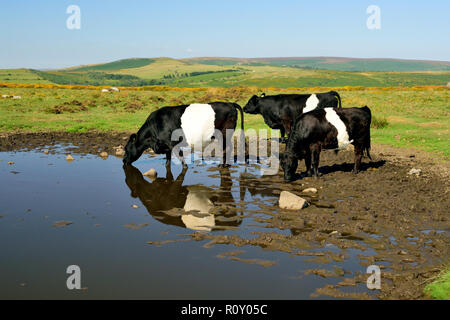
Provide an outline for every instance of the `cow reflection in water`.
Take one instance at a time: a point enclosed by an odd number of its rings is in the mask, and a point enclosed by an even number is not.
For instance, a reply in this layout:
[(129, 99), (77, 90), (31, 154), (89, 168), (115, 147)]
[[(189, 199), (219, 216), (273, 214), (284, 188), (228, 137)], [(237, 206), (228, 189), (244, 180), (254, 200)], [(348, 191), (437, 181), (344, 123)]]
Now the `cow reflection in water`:
[[(157, 178), (146, 180), (140, 171), (135, 167), (131, 165), (124, 165), (123, 167), (126, 177), (126, 184), (130, 188), (132, 197), (139, 198), (142, 203), (150, 214), (156, 219), (166, 224), (174, 225), (196, 230), (210, 231), (217, 228), (218, 229), (225, 226), (238, 226), (241, 222), (241, 217), (236, 214), (236, 208), (228, 206), (235, 202), (231, 192), (232, 182), (229, 169), (225, 168), (220, 170), (220, 188), (216, 190), (202, 185), (182, 186), (188, 167), (183, 167), (182, 172), (175, 180), (169, 167), (166, 178)], [(225, 204), (225, 209), (215, 207), (221, 203)], [(215, 214), (210, 212), (215, 210)]]

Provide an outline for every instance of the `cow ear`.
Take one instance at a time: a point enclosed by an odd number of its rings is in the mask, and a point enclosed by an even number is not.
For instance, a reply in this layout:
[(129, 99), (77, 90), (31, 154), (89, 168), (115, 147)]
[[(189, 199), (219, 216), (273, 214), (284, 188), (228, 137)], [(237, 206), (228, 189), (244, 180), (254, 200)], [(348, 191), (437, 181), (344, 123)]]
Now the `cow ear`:
[(129, 142), (134, 143), (136, 141), (137, 137), (137, 135), (133, 133), (130, 137), (129, 140)]
[(267, 95), (263, 92), (263, 94), (262, 92), (260, 96), (261, 98), (266, 96)]

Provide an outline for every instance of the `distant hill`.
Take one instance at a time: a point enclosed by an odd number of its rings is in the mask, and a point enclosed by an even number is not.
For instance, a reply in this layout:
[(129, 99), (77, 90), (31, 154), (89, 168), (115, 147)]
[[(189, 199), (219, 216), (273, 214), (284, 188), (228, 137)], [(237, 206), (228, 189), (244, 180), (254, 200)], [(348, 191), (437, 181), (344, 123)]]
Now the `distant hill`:
[(332, 57), (285, 57), (281, 58), (197, 58), (185, 59), (185, 61), (192, 61), (198, 63), (212, 65), (267, 65), (306, 68), (328, 70), (348, 71), (357, 72), (403, 72), (426, 71), (446, 71), (450, 70), (450, 61), (404, 60), (406, 59), (372, 59), (354, 58)]
[(144, 58), (132, 58), (128, 59), (125, 59), (107, 63), (93, 65), (81, 66), (68, 68), (65, 70), (76, 71), (111, 71), (123, 69), (136, 68), (142, 67), (150, 64), (155, 61), (154, 59)]
[(183, 87), (217, 87), (248, 86), (288, 88), (286, 87), (341, 86), (376, 86), (380, 87), (393, 86), (444, 85), (450, 82), (450, 61), (407, 60), (393, 59), (370, 59), (319, 57), (253, 58), (200, 57), (185, 59), (159, 58), (133, 58), (98, 64), (78, 66), (56, 70), (6, 69), (0, 70), (0, 82), (15, 82), (96, 85), (131, 86), (161, 85)]

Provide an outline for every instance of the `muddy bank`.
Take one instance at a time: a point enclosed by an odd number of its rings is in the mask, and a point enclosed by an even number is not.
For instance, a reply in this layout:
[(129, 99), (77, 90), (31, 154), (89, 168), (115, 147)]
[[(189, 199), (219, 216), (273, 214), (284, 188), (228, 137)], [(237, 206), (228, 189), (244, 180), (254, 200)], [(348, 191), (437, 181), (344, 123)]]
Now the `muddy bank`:
[[(320, 171), (323, 176), (318, 180), (303, 176), (305, 168), (302, 161), (298, 169), (301, 179), (291, 183), (285, 183), (281, 175), (261, 177), (243, 173), (239, 178), (239, 186), (251, 194), (269, 199), (263, 203), (259, 198), (252, 201), (258, 204), (257, 210), (247, 208), (248, 203), (242, 201), (236, 206), (246, 208), (246, 216), (262, 224), (267, 231), (253, 231), (248, 235), (196, 232), (189, 232), (186, 239), (201, 242), (206, 249), (223, 244), (233, 253), (221, 255), (217, 258), (265, 266), (269, 269), (275, 262), (240, 257), (241, 251), (236, 249), (246, 246), (256, 246), (269, 251), (285, 252), (294, 255), (307, 256), (312, 265), (310, 269), (300, 271), (299, 277), (309, 275), (340, 280), (333, 284), (328, 284), (314, 294), (348, 298), (371, 298), (366, 294), (352, 293), (352, 288), (365, 283), (368, 275), (362, 272), (336, 268), (335, 263), (347, 260), (352, 250), (360, 250), (359, 263), (364, 271), (368, 265), (380, 265), (382, 274), (381, 291), (375, 291), (375, 296), (382, 299), (424, 299), (423, 288), (448, 260), (450, 252), (449, 222), (450, 201), (447, 163), (417, 151), (376, 145), (372, 149), (373, 162), (364, 159), (361, 173), (357, 175), (352, 174), (353, 154), (350, 150), (336, 154), (324, 151), (321, 155)], [(74, 144), (70, 152), (99, 154), (103, 150), (113, 155), (114, 147), (125, 145), (130, 133), (29, 133), (0, 136), (0, 151), (49, 149), (62, 143)], [(284, 190), (300, 195), (310, 202), (311, 206), (301, 211), (282, 210), (278, 206), (277, 197)], [(302, 191), (312, 186), (319, 191), (313, 194)], [(413, 168), (422, 169), (419, 175), (407, 173)], [(224, 201), (221, 207), (228, 207), (228, 203)], [(150, 246), (153, 239), (148, 239)]]
[(66, 150), (74, 153), (91, 154), (96, 154), (104, 151), (114, 155), (115, 147), (120, 146), (125, 146), (131, 132), (112, 133), (102, 132), (75, 133), (65, 132), (37, 132), (35, 133), (6, 133), (0, 134), (0, 151), (3, 152), (7, 151), (48, 149), (51, 153), (53, 148), (62, 144), (69, 144), (74, 145)]

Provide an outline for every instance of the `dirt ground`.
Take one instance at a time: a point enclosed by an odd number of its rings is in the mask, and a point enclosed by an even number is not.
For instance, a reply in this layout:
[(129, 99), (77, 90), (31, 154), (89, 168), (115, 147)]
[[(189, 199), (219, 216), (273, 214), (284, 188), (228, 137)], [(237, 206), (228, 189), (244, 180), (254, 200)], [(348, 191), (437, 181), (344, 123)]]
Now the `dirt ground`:
[[(353, 154), (351, 150), (337, 153), (326, 151), (321, 154), (320, 172), (324, 175), (319, 179), (304, 177), (292, 183), (284, 183), (281, 171), (277, 176), (255, 177), (249, 175), (241, 176), (241, 182), (253, 194), (276, 195), (285, 190), (301, 195), (311, 203), (310, 207), (299, 212), (280, 209), (276, 202), (265, 204), (264, 213), (270, 218), (264, 219), (267, 228), (290, 229), (289, 235), (272, 232), (258, 232), (250, 239), (216, 233), (205, 233), (195, 232), (190, 235), (193, 240), (209, 240), (208, 246), (216, 244), (230, 244), (238, 247), (249, 245), (301, 255), (310, 256), (318, 265), (347, 259), (349, 249), (373, 250), (374, 254), (359, 256), (361, 266), (381, 265), (382, 287), (375, 296), (382, 299), (425, 299), (423, 289), (450, 259), (450, 227), (449, 162), (424, 152), (375, 144), (372, 148), (372, 163), (365, 159), (362, 172), (357, 175), (352, 174)], [(130, 133), (27, 133), (23, 134), (0, 134), (0, 151), (13, 151), (23, 149), (51, 149), (47, 146), (63, 143), (70, 143), (76, 146), (71, 152), (97, 154), (103, 151), (114, 154), (114, 148), (125, 144)], [(365, 283), (368, 275), (340, 270), (332, 272), (319, 268), (306, 271), (326, 277), (337, 277), (342, 280), (336, 285), (328, 285), (315, 293), (338, 297), (357, 298), (369, 298), (368, 294), (354, 294), (342, 291), (341, 287), (353, 287), (359, 283)], [(331, 244), (340, 249), (339, 253), (316, 250)], [(314, 194), (301, 193), (307, 187), (314, 187), (319, 191)], [(411, 168), (421, 169), (420, 175), (408, 174)], [(297, 172), (303, 172), (305, 168), (302, 161)]]

